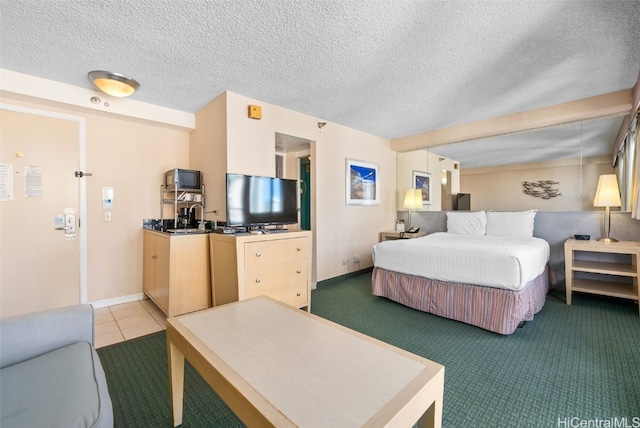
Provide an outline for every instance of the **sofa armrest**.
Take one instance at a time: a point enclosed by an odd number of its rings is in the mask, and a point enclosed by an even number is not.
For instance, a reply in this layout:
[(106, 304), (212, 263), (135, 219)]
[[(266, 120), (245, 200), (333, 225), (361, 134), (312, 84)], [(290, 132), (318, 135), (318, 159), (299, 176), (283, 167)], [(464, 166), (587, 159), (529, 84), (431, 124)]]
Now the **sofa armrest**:
[(93, 309), (90, 304), (71, 306), (0, 319), (0, 368), (15, 364), (38, 356), (56, 349), (78, 342), (87, 342), (94, 345), (94, 324)]

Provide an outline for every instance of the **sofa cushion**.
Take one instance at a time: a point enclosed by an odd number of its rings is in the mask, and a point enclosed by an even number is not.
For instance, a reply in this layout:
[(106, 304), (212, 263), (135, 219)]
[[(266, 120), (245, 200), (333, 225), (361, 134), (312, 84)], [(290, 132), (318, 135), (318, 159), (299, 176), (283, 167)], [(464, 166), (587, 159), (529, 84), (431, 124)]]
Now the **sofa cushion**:
[(112, 407), (106, 386), (106, 380), (97, 353), (88, 342), (78, 342), (73, 344), (25, 361), (3, 368), (0, 372), (0, 411), (1, 419), (0, 424), (3, 428), (20, 427), (107, 427), (113, 424)]

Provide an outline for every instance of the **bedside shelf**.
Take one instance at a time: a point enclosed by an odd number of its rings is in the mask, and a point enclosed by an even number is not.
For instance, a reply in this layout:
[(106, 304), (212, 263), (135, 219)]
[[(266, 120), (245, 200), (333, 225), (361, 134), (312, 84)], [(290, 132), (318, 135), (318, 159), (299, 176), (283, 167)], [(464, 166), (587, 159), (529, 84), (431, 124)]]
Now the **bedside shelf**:
[(593, 294), (629, 299), (638, 301), (639, 298), (637, 293), (636, 293), (632, 284), (626, 284), (611, 282), (607, 282), (595, 280), (582, 279), (580, 278), (577, 279), (573, 278), (572, 291), (583, 292)]
[[(572, 291), (629, 299), (640, 303), (640, 294), (638, 283), (640, 276), (640, 242), (630, 241), (607, 243), (599, 241), (579, 241), (572, 238), (564, 242), (565, 256), (566, 294), (566, 304), (571, 305)], [(577, 252), (582, 253), (618, 254), (629, 255), (631, 259), (630, 263), (581, 260), (575, 258)], [(575, 278), (575, 272), (614, 276), (631, 279), (631, 283), (625, 283), (594, 279)]]
[(596, 273), (614, 275), (634, 277), (638, 277), (638, 273), (636, 267), (630, 264), (613, 263), (579, 260), (574, 260), (573, 266), (573, 270), (576, 271)]

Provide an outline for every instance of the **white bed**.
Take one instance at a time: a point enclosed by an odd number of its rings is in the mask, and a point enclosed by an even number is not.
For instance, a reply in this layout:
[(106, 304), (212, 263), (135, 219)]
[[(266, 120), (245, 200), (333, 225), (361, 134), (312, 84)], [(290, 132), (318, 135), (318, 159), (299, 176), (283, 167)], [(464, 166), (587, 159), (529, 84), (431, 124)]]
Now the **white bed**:
[(544, 271), (549, 258), (550, 250), (548, 243), (540, 238), (516, 236), (467, 235), (439, 232), (424, 237), (406, 240), (386, 241), (375, 245), (373, 249), (373, 260), (376, 267), (392, 271), (444, 281), (479, 285), (514, 290), (519, 290)]
[(372, 293), (416, 309), (477, 326), (501, 334), (512, 334), (523, 321), (530, 321), (543, 307), (549, 286), (550, 269), (548, 263), (550, 252), (549, 243), (533, 236), (535, 211), (511, 212), (447, 212), (447, 232), (433, 233), (420, 238), (380, 242), (373, 247), (374, 270), (372, 277)]

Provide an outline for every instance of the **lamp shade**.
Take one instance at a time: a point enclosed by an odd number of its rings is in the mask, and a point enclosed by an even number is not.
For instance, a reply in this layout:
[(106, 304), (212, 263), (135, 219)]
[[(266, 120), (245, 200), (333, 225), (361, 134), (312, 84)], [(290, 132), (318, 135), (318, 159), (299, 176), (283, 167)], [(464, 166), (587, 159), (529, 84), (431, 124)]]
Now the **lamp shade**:
[(405, 195), (403, 207), (407, 209), (415, 209), (422, 208), (423, 205), (422, 200), (422, 193), (420, 189), (415, 189), (411, 188), (413, 189), (408, 189), (405, 193)]
[(621, 207), (621, 202), (620, 193), (618, 185), (617, 178), (615, 174), (600, 175), (594, 201), (594, 207)]
[(105, 71), (92, 71), (88, 73), (89, 79), (102, 91), (110, 95), (117, 97), (126, 97), (134, 93), (140, 86), (138, 82), (121, 74)]

